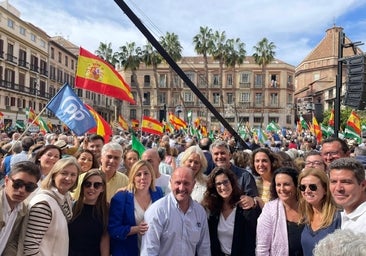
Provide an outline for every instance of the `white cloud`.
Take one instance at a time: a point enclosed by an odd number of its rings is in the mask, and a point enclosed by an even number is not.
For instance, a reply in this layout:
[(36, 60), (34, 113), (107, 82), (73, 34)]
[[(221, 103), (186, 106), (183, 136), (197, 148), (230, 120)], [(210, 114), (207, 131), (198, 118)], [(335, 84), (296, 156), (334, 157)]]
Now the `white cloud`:
[[(184, 50), (182, 55), (195, 55), (191, 39), (198, 33), (200, 26), (207, 26), (215, 30), (225, 31), (228, 38), (240, 38), (246, 45), (247, 54), (252, 54), (253, 46), (265, 36), (277, 46), (276, 57), (290, 64), (297, 65), (319, 42), (325, 34), (325, 30), (334, 24), (342, 26), (352, 33), (347, 36), (355, 40), (365, 40), (365, 20), (360, 19), (365, 15), (356, 12), (359, 8), (365, 5), (366, 0), (331, 0), (306, 0), (299, 1), (287, 0), (276, 1), (268, 0), (247, 0), (243, 1), (233, 0), (187, 0), (183, 1), (167, 0), (130, 0), (126, 2), (144, 22), (156, 37), (164, 36), (166, 32), (173, 32), (178, 35)], [(51, 36), (62, 35), (75, 44), (83, 47), (93, 52), (98, 48), (100, 42), (111, 42), (114, 49), (116, 50), (127, 42), (135, 41), (139, 46), (145, 44), (146, 40), (114, 1), (87, 0), (68, 1), (56, 0), (46, 2), (34, 0), (9, 0), (22, 12), (22, 18), (41, 28)], [(347, 15), (351, 12), (361, 15), (357, 22), (347, 22)], [(345, 20), (344, 24), (337, 24), (337, 20)]]

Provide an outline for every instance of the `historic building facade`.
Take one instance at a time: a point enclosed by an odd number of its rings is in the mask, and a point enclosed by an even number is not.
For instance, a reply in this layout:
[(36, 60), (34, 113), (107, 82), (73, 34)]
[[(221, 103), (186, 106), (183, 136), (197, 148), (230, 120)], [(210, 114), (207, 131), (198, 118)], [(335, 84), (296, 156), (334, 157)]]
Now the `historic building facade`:
[[(343, 28), (337, 26), (327, 29), (324, 37), (319, 43), (300, 64), (296, 67), (295, 80), (295, 85), (296, 89), (295, 94), (295, 102), (298, 107), (296, 112), (303, 115), (307, 120), (311, 120), (311, 116), (314, 112), (318, 119), (322, 120), (322, 113), (326, 110), (333, 109), (336, 95), (336, 80), (338, 63), (339, 33)], [(344, 96), (346, 89), (347, 70), (345, 64), (343, 64), (342, 73), (342, 97)], [(343, 48), (343, 57), (345, 58), (356, 55), (351, 46), (347, 48)], [(345, 40), (345, 44), (350, 44), (351, 41), (346, 35)], [(355, 47), (356, 54), (361, 54), (362, 52), (359, 48)]]
[[(293, 94), (295, 90), (294, 83), (295, 67), (276, 59), (266, 66), (264, 77), (262, 67), (255, 63), (253, 57), (247, 57), (242, 65), (232, 68), (224, 67), (221, 74), (219, 64), (212, 59), (208, 59), (208, 82), (206, 80), (203, 57), (183, 57), (177, 64), (202, 93), (226, 120), (234, 127), (241, 123), (256, 127), (262, 124), (266, 125), (273, 121), (284, 127), (294, 127), (294, 101)], [(130, 70), (119, 71), (131, 86), (138, 104), (133, 105), (123, 102), (122, 110), (123, 116), (127, 116), (131, 119), (140, 119), (142, 115), (152, 116), (157, 119), (162, 119), (163, 110), (179, 115), (187, 120), (187, 113), (191, 111), (193, 120), (198, 117), (202, 118), (213, 129), (220, 128), (217, 118), (211, 114), (199, 99), (183, 81), (180, 77), (172, 73), (167, 64), (163, 63), (158, 65), (156, 73), (151, 66), (140, 65), (139, 69), (135, 71), (137, 75), (137, 81), (134, 81)], [(142, 100), (140, 100), (138, 91), (141, 92)]]

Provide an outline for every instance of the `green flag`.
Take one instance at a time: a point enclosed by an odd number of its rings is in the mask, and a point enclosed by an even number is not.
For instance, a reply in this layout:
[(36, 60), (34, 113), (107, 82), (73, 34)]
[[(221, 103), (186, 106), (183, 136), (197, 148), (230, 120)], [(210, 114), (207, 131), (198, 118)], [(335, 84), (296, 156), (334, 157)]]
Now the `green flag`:
[(143, 144), (137, 139), (133, 133), (132, 134), (132, 149), (136, 150), (139, 154), (140, 159), (142, 155), (146, 149), (145, 148)]
[(328, 127), (324, 125), (321, 123), (321, 126), (322, 136), (326, 138), (330, 136), (329, 135), (328, 131), (329, 131)]
[(51, 132), (46, 122), (40, 117), (38, 119), (40, 130), (40, 131), (49, 132), (47, 133)]
[(309, 128), (304, 118), (300, 115), (300, 123), (303, 129), (309, 129)]
[(269, 123), (266, 128), (267, 131), (271, 131), (276, 132), (280, 130), (280, 129), (279, 125), (272, 121), (272, 122)]

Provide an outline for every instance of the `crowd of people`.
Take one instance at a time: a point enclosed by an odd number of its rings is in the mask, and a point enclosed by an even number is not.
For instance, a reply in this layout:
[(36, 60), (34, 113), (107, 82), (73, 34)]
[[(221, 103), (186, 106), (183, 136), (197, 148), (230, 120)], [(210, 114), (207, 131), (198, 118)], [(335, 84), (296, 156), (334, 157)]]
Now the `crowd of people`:
[[(366, 145), (348, 144), (345, 140), (331, 137), (317, 144), (314, 138), (297, 134), (263, 145), (247, 139), (245, 147), (238, 145), (230, 135), (218, 136), (213, 140), (209, 138), (199, 138), (181, 133), (160, 135), (138, 134), (138, 138), (145, 148), (143, 152), (135, 147), (131, 134), (123, 133), (111, 137), (109, 142), (105, 142), (104, 137), (94, 134), (79, 137), (72, 134), (20, 134), (16, 132), (12, 134), (1, 133), (0, 137), (1, 177), (2, 188), (0, 192), (0, 255), (120, 256), (149, 255), (232, 255), (275, 255), (316, 256), (331, 255), (366, 255), (366, 186), (365, 173)], [(353, 247), (346, 245), (353, 242)]]

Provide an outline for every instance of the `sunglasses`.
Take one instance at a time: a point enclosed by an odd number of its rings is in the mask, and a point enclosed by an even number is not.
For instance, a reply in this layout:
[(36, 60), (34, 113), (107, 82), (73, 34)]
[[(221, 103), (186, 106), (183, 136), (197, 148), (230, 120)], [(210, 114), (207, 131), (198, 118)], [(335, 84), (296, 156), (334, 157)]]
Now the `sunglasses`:
[(231, 182), (230, 181), (229, 179), (225, 179), (227, 180), (223, 180), (222, 182), (216, 182), (215, 185), (216, 187), (220, 187), (222, 185), (226, 186), (224, 187), (229, 186), (227, 185)]
[(18, 179), (14, 180), (14, 179), (10, 177), (10, 179), (12, 182), (12, 187), (15, 189), (19, 189), (23, 187), (24, 185), (26, 192), (30, 193), (33, 192), (37, 187), (38, 189), (38, 185), (34, 183), (27, 183), (20, 179)]
[(302, 183), (299, 187), (300, 191), (304, 192), (308, 186), (311, 191), (316, 191), (317, 189), (317, 185), (315, 184), (310, 184), (307, 186), (303, 184)]
[(101, 182), (97, 182), (93, 183), (89, 181), (85, 181), (87, 182), (84, 182), (83, 186), (87, 188), (94, 187), (96, 189), (98, 189), (103, 186), (103, 183)]

